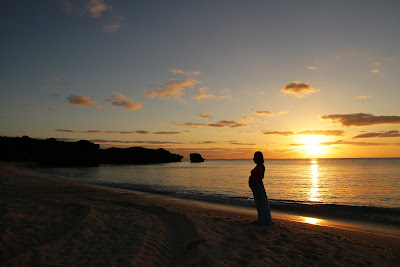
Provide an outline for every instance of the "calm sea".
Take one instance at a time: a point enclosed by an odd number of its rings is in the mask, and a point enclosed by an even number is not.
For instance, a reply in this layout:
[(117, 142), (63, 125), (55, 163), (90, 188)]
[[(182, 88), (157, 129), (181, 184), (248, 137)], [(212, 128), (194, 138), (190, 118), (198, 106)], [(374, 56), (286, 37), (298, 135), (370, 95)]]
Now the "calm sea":
[[(400, 209), (400, 158), (392, 159), (322, 159), (266, 160), (265, 164), (266, 170), (264, 181), (268, 197), (272, 203), (332, 204), (351, 206), (362, 206)], [(103, 165), (96, 167), (63, 168), (21, 167), (21, 171), (48, 177), (63, 179), (83, 183), (94, 184), (142, 191), (168, 194), (179, 197), (248, 206), (254, 205), (252, 193), (248, 185), (248, 179), (251, 169), (255, 166), (252, 160), (207, 160), (202, 163), (191, 163), (187, 161), (175, 163), (143, 165)]]

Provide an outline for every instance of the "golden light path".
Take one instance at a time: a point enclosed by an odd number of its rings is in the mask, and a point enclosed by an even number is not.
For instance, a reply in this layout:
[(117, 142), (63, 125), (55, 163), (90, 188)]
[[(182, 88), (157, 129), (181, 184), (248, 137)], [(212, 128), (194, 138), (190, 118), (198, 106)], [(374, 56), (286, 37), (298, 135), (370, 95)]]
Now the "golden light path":
[(309, 200), (315, 202), (320, 201), (318, 190), (318, 175), (319, 177), (318, 170), (318, 164), (317, 160), (312, 160), (310, 167), (311, 169), (311, 187), (309, 195), (310, 195)]

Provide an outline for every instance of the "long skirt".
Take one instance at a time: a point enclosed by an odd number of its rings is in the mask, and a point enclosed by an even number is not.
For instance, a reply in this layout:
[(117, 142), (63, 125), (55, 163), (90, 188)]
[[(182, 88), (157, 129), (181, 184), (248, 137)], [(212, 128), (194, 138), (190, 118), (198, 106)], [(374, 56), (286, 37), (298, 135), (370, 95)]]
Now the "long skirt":
[(258, 224), (266, 226), (268, 226), (272, 224), (271, 214), (270, 213), (270, 209), (266, 192), (262, 181), (250, 188), (252, 189), (255, 202), (258, 213)]

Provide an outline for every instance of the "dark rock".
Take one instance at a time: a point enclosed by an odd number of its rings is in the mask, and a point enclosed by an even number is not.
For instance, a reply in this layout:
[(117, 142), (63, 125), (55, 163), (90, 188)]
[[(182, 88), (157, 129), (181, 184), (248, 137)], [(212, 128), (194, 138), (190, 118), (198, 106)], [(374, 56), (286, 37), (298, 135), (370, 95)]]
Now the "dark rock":
[(138, 147), (100, 149), (99, 145), (85, 140), (81, 140), (76, 142), (64, 142), (51, 138), (44, 140), (33, 139), (26, 136), (21, 137), (0, 137), (0, 160), (11, 161), (18, 161), (35, 162), (48, 165), (60, 166), (71, 165), (75, 166), (84, 165), (96, 165), (100, 163), (125, 164), (161, 163), (178, 162), (184, 157), (162, 149), (149, 149)]
[(205, 160), (200, 154), (196, 153), (192, 153), (191, 155), (190, 153), (190, 160), (192, 163), (199, 162), (204, 162)]

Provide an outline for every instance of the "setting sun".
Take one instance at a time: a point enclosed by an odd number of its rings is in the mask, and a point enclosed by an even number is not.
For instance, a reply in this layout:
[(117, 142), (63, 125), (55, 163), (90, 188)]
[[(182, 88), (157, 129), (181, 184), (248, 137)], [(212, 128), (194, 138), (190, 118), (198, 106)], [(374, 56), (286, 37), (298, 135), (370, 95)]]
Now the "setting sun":
[(305, 135), (299, 137), (298, 141), (306, 156), (322, 156), (326, 153), (326, 149), (327, 150), (325, 146), (321, 145), (322, 142), (326, 141), (326, 137), (322, 135)]

